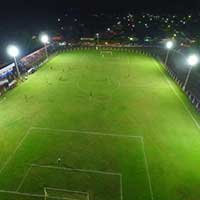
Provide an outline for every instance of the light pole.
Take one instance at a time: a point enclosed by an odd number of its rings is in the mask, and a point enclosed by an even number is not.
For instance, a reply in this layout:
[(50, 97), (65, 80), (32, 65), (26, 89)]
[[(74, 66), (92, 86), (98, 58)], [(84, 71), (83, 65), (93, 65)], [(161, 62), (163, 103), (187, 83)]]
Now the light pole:
[(199, 61), (199, 60), (198, 56), (193, 54), (194, 55), (190, 55), (187, 59), (187, 62), (190, 67), (187, 74), (184, 85), (183, 86), (183, 90), (185, 91), (189, 78), (192, 71), (192, 68), (197, 65), (197, 64)]
[(97, 43), (98, 46), (99, 44), (99, 33), (96, 33)]
[(170, 51), (173, 47), (174, 45), (172, 41), (167, 41), (166, 45), (167, 51), (166, 57), (165, 60), (165, 65), (167, 65), (169, 55)]
[(48, 59), (48, 55), (47, 44), (49, 43), (49, 39), (48, 35), (44, 34), (42, 35), (41, 35), (40, 39), (41, 41), (44, 45), (46, 56), (47, 60)]
[(18, 66), (17, 59), (16, 58), (19, 54), (19, 50), (16, 46), (12, 45), (11, 45), (7, 47), (7, 51), (8, 55), (14, 58), (15, 65), (17, 70), (18, 78), (21, 78), (21, 76)]
[(132, 46), (133, 43), (133, 39), (134, 41), (133, 37), (129, 37), (129, 42), (130, 40)]

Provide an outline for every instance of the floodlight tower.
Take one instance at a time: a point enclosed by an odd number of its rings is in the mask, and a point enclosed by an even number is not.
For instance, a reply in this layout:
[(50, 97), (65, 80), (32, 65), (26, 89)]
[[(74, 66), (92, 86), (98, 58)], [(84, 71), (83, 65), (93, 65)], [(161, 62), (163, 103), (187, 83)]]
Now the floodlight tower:
[(99, 44), (99, 40), (100, 36), (99, 33), (96, 33), (97, 45)]
[(16, 58), (19, 54), (19, 49), (14, 45), (9, 45), (7, 48), (7, 52), (10, 57), (13, 57), (17, 71), (18, 77), (19, 79), (21, 76), (18, 66), (17, 59)]
[(199, 59), (197, 55), (194, 54), (190, 55), (187, 59), (187, 64), (189, 65), (189, 69), (186, 77), (185, 82), (183, 86), (183, 90), (185, 91), (189, 78), (193, 68), (195, 66), (199, 63)]
[(166, 44), (167, 52), (165, 60), (165, 65), (167, 65), (169, 55), (170, 51), (173, 47), (174, 45), (173, 41), (170, 40), (166, 42)]
[(133, 37), (131, 37), (128, 39), (132, 42), (133, 41)]
[(46, 56), (47, 60), (48, 59), (48, 55), (47, 44), (49, 43), (49, 39), (48, 35), (44, 34), (42, 35), (41, 35), (40, 39), (41, 41), (44, 45)]

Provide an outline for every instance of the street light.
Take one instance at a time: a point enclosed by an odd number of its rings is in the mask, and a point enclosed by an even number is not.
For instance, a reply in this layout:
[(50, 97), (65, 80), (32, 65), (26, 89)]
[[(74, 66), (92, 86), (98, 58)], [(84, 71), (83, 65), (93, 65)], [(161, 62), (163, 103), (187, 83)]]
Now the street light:
[(190, 55), (187, 59), (187, 63), (190, 67), (187, 74), (184, 85), (183, 86), (183, 90), (185, 91), (189, 78), (193, 67), (197, 65), (199, 61), (199, 59), (197, 55), (193, 54), (194, 55)]
[(16, 58), (19, 54), (19, 49), (14, 45), (9, 45), (7, 48), (7, 52), (9, 56), (14, 58), (15, 65), (17, 70), (18, 78), (22, 77), (21, 76), (18, 66)]
[(44, 34), (42, 35), (41, 35), (40, 39), (43, 44), (44, 44), (46, 56), (48, 60), (48, 56), (47, 45), (49, 43), (49, 39), (48, 35)]
[(173, 47), (174, 45), (173, 41), (170, 40), (166, 42), (167, 53), (166, 56), (165, 61), (165, 65), (167, 65), (167, 63), (170, 51)]

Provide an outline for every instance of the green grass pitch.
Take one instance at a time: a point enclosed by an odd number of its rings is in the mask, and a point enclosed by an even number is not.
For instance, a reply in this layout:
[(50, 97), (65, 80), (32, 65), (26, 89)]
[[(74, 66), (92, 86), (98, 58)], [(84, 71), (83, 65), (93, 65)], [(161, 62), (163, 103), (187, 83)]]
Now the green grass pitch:
[(79, 50), (62, 53), (52, 58), (36, 73), (30, 76), (29, 79), (11, 91), (7, 93), (5, 97), (0, 99), (0, 200), (40, 200), (45, 199), (82, 200), (189, 200), (198, 200), (200, 196), (199, 184), (200, 180), (200, 150), (199, 117), (182, 92), (168, 76), (163, 67), (153, 58), (143, 55), (119, 51), (112, 51), (112, 55), (108, 53), (103, 54), (95, 50)]

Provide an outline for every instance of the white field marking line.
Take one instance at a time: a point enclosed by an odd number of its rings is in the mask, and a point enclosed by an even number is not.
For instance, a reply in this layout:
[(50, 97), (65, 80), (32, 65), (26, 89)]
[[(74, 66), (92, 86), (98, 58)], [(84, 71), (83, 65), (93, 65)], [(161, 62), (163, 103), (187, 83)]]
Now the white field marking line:
[(85, 192), (73, 190), (64, 189), (58, 188), (48, 187), (44, 187), (48, 190), (58, 191), (64, 192), (68, 193), (66, 192), (79, 194), (87, 195), (90, 193), (86, 192)]
[[(143, 137), (144, 136), (139, 136), (123, 135), (119, 134), (105, 133), (93, 131), (82, 131), (78, 130), (62, 129), (54, 129), (50, 128), (38, 127), (31, 127), (33, 131), (34, 129), (37, 130), (42, 130), (46, 131), (45, 130), (53, 132), (54, 135), (55, 134), (59, 134), (58, 132), (74, 133), (78, 133), (92, 135), (107, 136), (115, 137), (130, 138), (137, 138), (142, 139)], [(52, 133), (45, 133), (48, 134), (52, 134)]]
[(149, 187), (151, 198), (151, 200), (154, 200), (154, 196), (152, 187), (152, 183), (151, 179), (150, 172), (148, 164), (147, 157), (145, 151), (144, 138), (141, 139), (142, 148), (144, 159), (146, 171), (148, 179)]
[[(87, 199), (86, 200), (88, 199), (89, 195), (89, 193), (87, 192), (77, 191), (73, 190), (61, 189), (59, 188), (45, 187), (47, 191), (49, 190), (54, 191), (58, 191), (62, 192), (71, 193), (82, 195), (85, 195)], [(72, 198), (71, 198), (71, 200), (77, 200)]]
[[(43, 189), (49, 190), (47, 189), (54, 191), (58, 191), (67, 192), (65, 190), (59, 189), (55, 189), (46, 187)], [(69, 197), (71, 198), (67, 197), (62, 197), (65, 198), (69, 200), (78, 200), (73, 198)], [(47, 198), (51, 197), (55, 197), (53, 195), (49, 196), (51, 195), (48, 195)], [(48, 192), (46, 193), (48, 194)]]
[[(200, 125), (191, 112), (188, 107), (182, 99), (175, 89), (173, 85), (169, 79), (166, 75), (161, 69), (158, 65), (159, 64), (155, 61), (154, 61), (156, 64), (157, 69), (159, 69), (159, 71), (163, 74), (164, 78), (167, 82), (169, 86), (173, 92), (177, 97), (182, 104), (186, 111), (189, 115), (196, 126), (200, 131)], [(161, 65), (163, 66), (162, 62)]]
[(85, 169), (73, 168), (64, 167), (60, 167), (49, 165), (43, 165), (35, 164), (31, 164), (32, 167), (46, 168), (49, 169), (61, 170), (78, 172), (91, 173), (96, 174), (109, 175), (114, 176), (118, 176), (122, 175), (121, 173), (111, 172), (96, 170), (89, 170)]
[[(0, 190), (0, 193), (4, 193), (9, 194), (18, 195), (30, 197), (44, 198), (45, 196), (46, 195), (38, 194), (27, 193), (23, 193), (15, 191)], [(64, 200), (75, 200), (73, 199), (63, 197), (53, 196), (52, 197), (48, 197), (49, 199)]]
[(33, 166), (29, 167), (29, 168), (26, 172), (21, 181), (17, 188), (16, 192), (17, 190), (17, 192), (20, 191), (20, 190), (26, 179), (29, 174), (30, 170), (31, 172), (32, 167)]
[(19, 142), (17, 146), (14, 151), (8, 158), (0, 169), (0, 175), (2, 172), (11, 160), (15, 154), (21, 146), (22, 145), (24, 141), (27, 137), (29, 135), (30, 131), (32, 128), (29, 128), (25, 134)]
[(123, 187), (122, 174), (120, 174), (120, 196), (121, 200), (123, 200)]
[(52, 196), (48, 196), (47, 199), (51, 199), (62, 200), (78, 200), (76, 199), (65, 197)]

